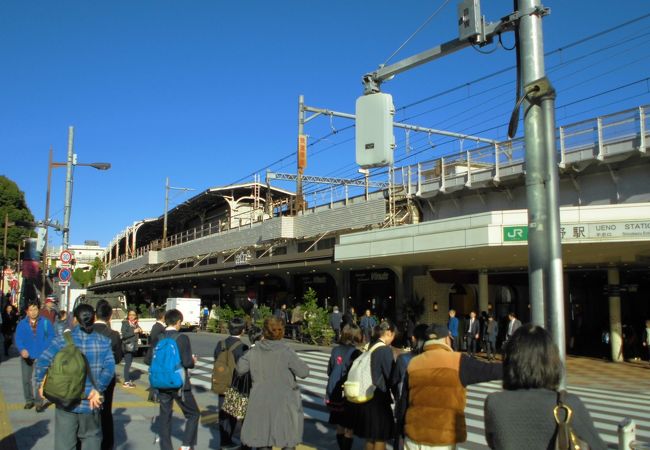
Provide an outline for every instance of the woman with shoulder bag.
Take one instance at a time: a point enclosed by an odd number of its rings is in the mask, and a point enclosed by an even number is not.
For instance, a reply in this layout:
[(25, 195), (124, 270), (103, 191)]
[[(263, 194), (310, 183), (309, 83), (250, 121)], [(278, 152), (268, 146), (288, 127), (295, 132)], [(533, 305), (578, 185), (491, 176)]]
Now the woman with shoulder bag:
[[(519, 328), (506, 343), (504, 350), (503, 375), (503, 391), (490, 394), (485, 400), (484, 411), (486, 440), (490, 448), (500, 450), (542, 450), (562, 448), (557, 437), (565, 431), (582, 444), (579, 448), (583, 450), (606, 450), (607, 446), (601, 439), (585, 406), (576, 395), (558, 391), (563, 369), (558, 350), (546, 329), (529, 324)], [(568, 443), (564, 441), (565, 448), (569, 448)]]
[(131, 381), (130, 370), (134, 354), (138, 351), (138, 341), (139, 335), (142, 331), (138, 324), (138, 316), (136, 310), (129, 310), (127, 318), (123, 320), (121, 330), (121, 335), (124, 364), (124, 373), (123, 388), (135, 388), (135, 384)]
[(295, 378), (306, 378), (309, 374), (309, 366), (299, 358), (295, 351), (281, 341), (284, 336), (284, 320), (274, 317), (269, 317), (264, 320), (263, 331), (264, 338), (239, 359), (237, 366), (237, 372), (240, 376), (250, 372), (252, 383), (248, 405), (241, 432), (241, 444), (261, 450), (269, 450), (273, 447), (279, 447), (285, 450), (293, 450), (302, 441), (304, 420), (300, 390)]

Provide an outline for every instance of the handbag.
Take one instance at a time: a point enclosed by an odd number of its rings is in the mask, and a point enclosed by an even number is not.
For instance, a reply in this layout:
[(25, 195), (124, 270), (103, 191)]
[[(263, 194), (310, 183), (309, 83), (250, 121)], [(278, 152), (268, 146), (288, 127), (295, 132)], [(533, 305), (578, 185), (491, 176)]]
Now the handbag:
[(250, 391), (250, 385), (251, 383), (250, 376), (245, 376), (243, 382), (239, 384), (236, 379), (231, 387), (226, 390), (223, 404), (221, 408), (224, 412), (239, 420), (244, 419), (247, 409), (249, 399), (248, 394)]
[(579, 438), (575, 433), (571, 425), (573, 411), (565, 401), (566, 391), (562, 390), (557, 393), (557, 403), (553, 411), (555, 421), (557, 425), (554, 441), (554, 450), (589, 450), (588, 444)]
[(124, 342), (123, 345), (123, 351), (126, 353), (131, 353), (135, 352), (135, 343), (131, 342)]

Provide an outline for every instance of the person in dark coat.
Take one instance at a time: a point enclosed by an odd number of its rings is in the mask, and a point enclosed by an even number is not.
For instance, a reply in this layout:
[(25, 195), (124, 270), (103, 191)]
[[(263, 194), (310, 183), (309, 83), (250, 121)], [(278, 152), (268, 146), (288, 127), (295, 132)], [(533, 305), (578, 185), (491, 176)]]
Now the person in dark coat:
[(397, 327), (389, 320), (385, 320), (375, 327), (374, 333), (369, 345), (369, 351), (371, 351), (371, 370), (372, 382), (375, 387), (374, 396), (370, 401), (358, 405), (356, 413), (356, 421), (354, 425), (354, 434), (366, 440), (365, 449), (381, 450), (385, 449), (386, 443), (394, 438), (395, 430), (395, 423), (391, 403), (391, 392), (397, 395), (396, 386), (392, 384), (391, 375), (394, 369), (394, 361), (391, 345), (397, 333)]
[(522, 326), (522, 324), (520, 320), (516, 318), (516, 316), (514, 312), (512, 312), (508, 314), (508, 322), (505, 339), (508, 341), (512, 335), (516, 332), (516, 330)]
[(340, 337), (341, 332), (342, 320), (342, 315), (339, 310), (338, 306), (334, 306), (332, 312), (329, 317), (329, 323), (331, 327), (335, 334), (335, 342), (338, 342)]
[(357, 323), (356, 313), (354, 307), (350, 307), (345, 313), (342, 318), (342, 322), (341, 325), (342, 327), (346, 325), (355, 324)]
[(377, 320), (372, 316), (371, 312), (368, 308), (363, 316), (360, 321), (360, 327), (363, 333), (365, 342), (370, 342), (373, 332), (374, 328), (377, 324)]
[(160, 389), (158, 395), (160, 404), (159, 421), (160, 429), (159, 433), (161, 450), (172, 450), (171, 434), (173, 405), (174, 400), (180, 408), (186, 420), (185, 430), (183, 435), (181, 448), (194, 449), (198, 448), (197, 443), (200, 414), (199, 408), (192, 393), (190, 377), (188, 369), (194, 368), (197, 359), (192, 353), (190, 340), (186, 335), (179, 333), (183, 319), (182, 313), (175, 309), (165, 312), (165, 322), (168, 328), (159, 336), (160, 340), (167, 338), (175, 339), (179, 350), (182, 365), (185, 370), (185, 383), (181, 390), (176, 389), (170, 390)]
[(246, 414), (241, 432), (242, 443), (250, 447), (256, 447), (260, 450), (269, 450), (273, 447), (279, 447), (285, 450), (294, 449), (302, 440), (304, 425), (304, 415), (300, 390), (295, 378), (306, 378), (309, 374), (309, 366), (299, 358), (295, 351), (282, 342), (284, 334), (284, 322), (276, 317), (270, 317), (264, 320), (263, 331), (264, 339), (257, 344), (239, 359), (236, 372), (240, 375), (251, 372), (252, 386)]
[(354, 405), (345, 401), (343, 397), (343, 384), (347, 378), (347, 374), (353, 362), (362, 353), (357, 347), (362, 344), (363, 338), (360, 328), (354, 324), (350, 324), (343, 327), (338, 346), (333, 349), (329, 360), (327, 372), (328, 376), (328, 382), (326, 392), (326, 403), (330, 412), (329, 423), (336, 426), (336, 438), (340, 450), (351, 450), (353, 443), (354, 409)]
[(159, 308), (155, 310), (155, 315), (156, 321), (152, 327), (149, 337), (149, 344), (150, 344), (144, 359), (145, 364), (150, 365), (154, 349), (159, 340), (160, 336), (166, 328), (164, 317), (166, 312), (165, 308)]
[[(489, 394), (486, 399), (484, 408), (485, 432), (486, 440), (490, 448), (502, 450), (543, 450), (553, 448), (557, 425), (554, 416), (554, 409), (557, 404), (559, 386), (563, 370), (558, 349), (548, 332), (539, 326), (529, 324), (518, 328), (508, 341), (504, 349), (503, 378), (503, 391)], [(571, 423), (573, 430), (579, 438), (587, 443), (591, 450), (605, 450), (607, 447), (600, 437), (586, 408), (579, 398), (573, 394), (566, 394), (565, 403), (574, 411)]]
[[(103, 335), (110, 339), (111, 343), (111, 348), (116, 365), (120, 363), (122, 359), (122, 350), (121, 339), (119, 333), (111, 329), (110, 324), (112, 313), (112, 308), (108, 302), (103, 299), (97, 302), (95, 313), (95, 321), (93, 324), (93, 332)], [(104, 392), (104, 400), (101, 411), (102, 439), (101, 450), (112, 450), (114, 447), (114, 427), (112, 411), (112, 405), (116, 380), (115, 374)]]
[(489, 314), (484, 325), (483, 339), (485, 346), (488, 361), (491, 361), (495, 359), (496, 351), (496, 345), (499, 328), (498, 326), (498, 322), (494, 320), (493, 315)]
[(128, 388), (134, 388), (135, 384), (131, 380), (130, 370), (134, 355), (137, 353), (139, 335), (142, 331), (138, 324), (138, 316), (136, 310), (129, 310), (127, 318), (122, 321), (121, 334), (124, 362), (124, 374), (123, 387)]
[(18, 316), (15, 309), (12, 304), (7, 304), (4, 309), (2, 313), (2, 324), (0, 328), (4, 339), (4, 355), (9, 357), (9, 349), (12, 345), (14, 332), (15, 332), (18, 320)]
[(475, 312), (471, 310), (469, 319), (467, 322), (465, 336), (467, 344), (467, 349), (469, 356), (474, 357), (477, 350), (477, 344), (479, 340), (480, 336), (480, 324)]
[[(214, 349), (214, 360), (216, 361), (222, 351), (231, 350), (235, 361), (238, 362), (242, 355), (248, 350), (248, 346), (240, 340), (245, 330), (245, 323), (243, 319), (237, 317), (232, 319), (228, 325), (230, 335), (226, 339), (219, 342)], [(232, 441), (233, 434), (237, 423), (237, 418), (230, 415), (221, 410), (224, 400), (224, 396), (219, 394), (219, 421), (220, 443), (222, 449), (229, 448), (237, 448)], [(236, 375), (234, 372), (233, 377), (233, 384), (237, 384)]]

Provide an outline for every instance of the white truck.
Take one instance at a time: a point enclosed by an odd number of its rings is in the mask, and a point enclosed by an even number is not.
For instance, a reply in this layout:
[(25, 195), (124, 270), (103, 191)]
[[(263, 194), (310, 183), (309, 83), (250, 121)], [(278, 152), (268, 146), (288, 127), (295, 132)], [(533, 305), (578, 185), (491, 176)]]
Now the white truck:
[[(113, 309), (113, 313), (110, 323), (111, 328), (121, 334), (122, 321), (127, 318), (127, 314), (128, 310), (126, 296), (120, 292), (105, 294), (98, 294), (86, 293), (78, 296), (74, 303), (75, 308), (79, 303), (85, 303), (90, 304), (94, 309), (97, 305), (97, 302), (101, 299), (107, 300)], [(143, 350), (149, 346), (149, 338), (151, 330), (156, 321), (156, 318), (139, 318), (138, 324), (142, 331), (139, 336), (138, 343), (138, 347)]]
[(182, 328), (187, 328), (198, 331), (200, 325), (201, 305), (201, 298), (167, 298), (166, 305), (166, 310), (177, 309), (183, 314)]

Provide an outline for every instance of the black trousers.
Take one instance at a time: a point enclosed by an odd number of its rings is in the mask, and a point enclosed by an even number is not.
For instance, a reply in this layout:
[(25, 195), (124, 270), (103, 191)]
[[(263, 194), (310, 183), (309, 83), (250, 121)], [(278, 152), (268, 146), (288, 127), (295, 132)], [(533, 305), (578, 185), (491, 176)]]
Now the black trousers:
[(161, 450), (173, 450), (171, 438), (171, 423), (173, 403), (175, 400), (182, 412), (186, 420), (184, 435), (182, 441), (182, 446), (189, 446), (195, 448), (197, 443), (198, 429), (200, 417), (200, 411), (192, 393), (190, 390), (184, 391), (172, 390), (174, 391), (160, 390), (159, 395), (160, 406), (159, 423), (160, 446)]
[(101, 418), (102, 437), (101, 448), (103, 450), (113, 450), (114, 446), (114, 426), (112, 412), (112, 406), (116, 381), (115, 375), (104, 392), (104, 400), (100, 414)]
[(476, 354), (477, 346), (477, 341), (474, 337), (474, 336), (470, 334), (466, 334), (467, 348), (467, 352), (472, 356), (475, 352)]
[(218, 415), (219, 419), (220, 445), (222, 446), (227, 445), (232, 443), (232, 439), (237, 423), (237, 419), (229, 414), (225, 413), (221, 408), (222, 408), (224, 402), (225, 396), (219, 394), (219, 411)]

